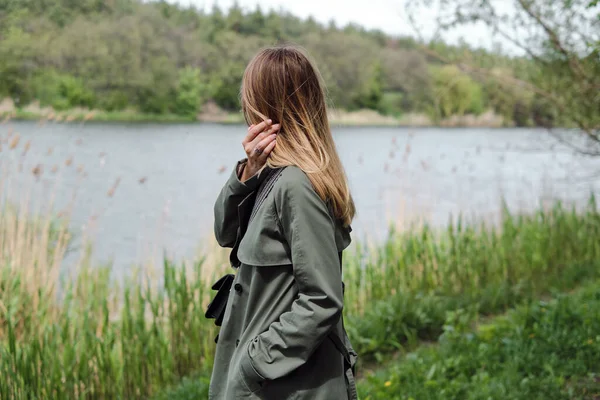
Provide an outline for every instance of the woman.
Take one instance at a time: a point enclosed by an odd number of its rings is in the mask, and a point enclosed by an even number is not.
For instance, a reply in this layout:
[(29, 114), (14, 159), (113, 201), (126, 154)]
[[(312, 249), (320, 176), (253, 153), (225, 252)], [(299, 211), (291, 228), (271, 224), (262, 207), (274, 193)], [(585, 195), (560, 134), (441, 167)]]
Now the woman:
[(342, 322), (343, 292), (341, 269), (341, 251), (350, 244), (350, 226), (355, 210), (345, 174), (336, 150), (328, 122), (324, 93), (317, 70), (299, 48), (286, 46), (265, 49), (257, 54), (247, 67), (243, 79), (241, 94), (242, 107), (249, 129), (243, 143), (247, 158), (239, 162), (215, 203), (215, 234), (219, 245), (233, 248), (230, 259), (237, 272), (228, 299), (217, 344), (209, 398), (227, 400), (240, 398), (273, 400), (296, 399), (325, 400), (356, 399), (352, 368), (356, 357), (346, 336)]

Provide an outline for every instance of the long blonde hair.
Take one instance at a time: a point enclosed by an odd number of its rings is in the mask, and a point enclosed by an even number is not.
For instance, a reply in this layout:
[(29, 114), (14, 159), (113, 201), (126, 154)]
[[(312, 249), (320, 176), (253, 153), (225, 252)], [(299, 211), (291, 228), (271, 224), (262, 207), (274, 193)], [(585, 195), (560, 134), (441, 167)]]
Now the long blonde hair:
[(266, 164), (273, 168), (288, 166), (297, 166), (306, 173), (318, 195), (326, 202), (330, 202), (335, 216), (346, 225), (350, 224), (355, 214), (355, 207), (344, 170), (338, 155), (329, 125), (324, 89), (320, 74), (315, 66), (300, 48), (293, 46), (280, 46), (263, 49), (252, 59), (245, 70), (241, 91), (241, 100), (244, 117), (249, 125), (259, 123), (270, 118), (275, 123), (281, 124), (276, 145)]

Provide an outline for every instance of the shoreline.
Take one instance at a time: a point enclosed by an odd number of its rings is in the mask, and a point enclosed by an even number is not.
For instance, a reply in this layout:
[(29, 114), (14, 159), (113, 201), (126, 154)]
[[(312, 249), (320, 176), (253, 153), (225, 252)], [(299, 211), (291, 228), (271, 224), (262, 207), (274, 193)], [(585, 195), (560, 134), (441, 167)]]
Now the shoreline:
[[(112, 112), (77, 109), (60, 112), (47, 109), (32, 109), (28, 107), (24, 109), (13, 108), (5, 109), (0, 108), (0, 122), (4, 123), (10, 120), (19, 121), (31, 121), (65, 123), (77, 122), (128, 123), (192, 124), (201, 123), (212, 123), (228, 125), (245, 124), (244, 119), (239, 113), (225, 112), (224, 111), (200, 113), (196, 117), (182, 116), (174, 114), (148, 114), (129, 111)], [(500, 117), (490, 112), (485, 113), (479, 116), (469, 115), (452, 117), (436, 123), (428, 117), (422, 114), (406, 114), (401, 117), (385, 116), (373, 110), (364, 109), (355, 111), (335, 110), (330, 110), (329, 119), (330, 125), (334, 127), (392, 127), (415, 128), (504, 128), (508, 127)]]

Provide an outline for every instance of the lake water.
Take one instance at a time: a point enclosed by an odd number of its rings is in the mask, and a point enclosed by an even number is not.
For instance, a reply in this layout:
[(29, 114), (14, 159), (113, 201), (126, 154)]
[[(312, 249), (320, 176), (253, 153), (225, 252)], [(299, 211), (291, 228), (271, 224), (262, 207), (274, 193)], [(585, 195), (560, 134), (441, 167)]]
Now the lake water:
[[(173, 258), (188, 258), (196, 255), (200, 244), (212, 240), (213, 202), (236, 162), (244, 156), (241, 141), (247, 130), (242, 126), (207, 124), (172, 125), (87, 124), (63, 124), (9, 123), (0, 126), (3, 197), (23, 203), (29, 193), (31, 207), (40, 209), (52, 201), (56, 212), (67, 209), (72, 215), (72, 231), (93, 240), (94, 258), (98, 263), (112, 261), (117, 269), (126, 269), (151, 257), (159, 257), (164, 249)], [(334, 134), (340, 155), (345, 166), (359, 213), (353, 225), (355, 237), (383, 238), (391, 221), (405, 226), (411, 222), (424, 220), (438, 226), (445, 224), (451, 215), (462, 213), (467, 216), (493, 220), (500, 214), (502, 196), (513, 210), (529, 210), (554, 198), (581, 204), (600, 184), (583, 176), (600, 168), (599, 160), (582, 158), (557, 145), (543, 129), (335, 128)], [(17, 132), (22, 139), (15, 149), (9, 150), (9, 142)], [(36, 177), (31, 170), (38, 165), (40, 174)]]

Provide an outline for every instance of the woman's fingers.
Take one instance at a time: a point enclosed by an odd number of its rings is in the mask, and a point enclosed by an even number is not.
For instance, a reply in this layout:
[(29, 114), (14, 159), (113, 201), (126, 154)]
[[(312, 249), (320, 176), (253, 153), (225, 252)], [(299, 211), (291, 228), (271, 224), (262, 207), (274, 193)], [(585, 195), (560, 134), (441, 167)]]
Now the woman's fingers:
[(242, 143), (246, 148), (246, 145), (254, 140), (258, 134), (266, 130), (271, 126), (272, 122), (272, 120), (268, 119), (270, 120), (264, 121), (256, 125), (251, 125), (249, 128), (248, 133), (244, 139)]
[(274, 136), (273, 140), (268, 143), (264, 149), (261, 154), (261, 158), (262, 156), (266, 161), (266, 159), (274, 148), (276, 144), (276, 135), (272, 135)]
[(275, 139), (276, 135), (272, 135), (267, 137), (260, 142), (255, 146), (254, 146), (249, 154), (248, 159), (258, 165), (262, 165), (264, 162), (262, 158), (264, 151), (270, 142)]
[[(250, 157), (250, 152), (254, 152), (261, 142), (271, 135), (276, 134), (280, 127), (280, 124), (275, 124), (268, 129), (264, 131), (259, 134), (250, 142), (245, 144), (245, 148), (246, 152)], [(265, 147), (264, 146), (259, 148), (261, 149)]]
[(275, 134), (271, 134), (259, 142), (256, 146), (254, 150), (255, 152), (261, 154), (259, 155), (263, 155), (266, 149), (275, 139), (277, 135)]
[(280, 128), (280, 124), (272, 124), (272, 120), (267, 120), (255, 125), (250, 125), (248, 132), (242, 143), (248, 159), (248, 162), (244, 170), (243, 176), (247, 178), (253, 175), (263, 167), (269, 155), (275, 146), (277, 134)]
[(254, 140), (250, 143), (253, 147), (257, 146), (260, 142), (269, 136), (273, 134), (276, 134), (280, 127), (280, 125), (278, 124), (274, 124), (276, 125), (273, 125), (268, 129), (262, 132), (256, 136)]

